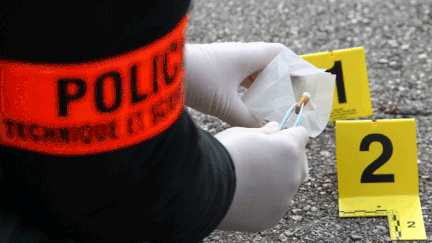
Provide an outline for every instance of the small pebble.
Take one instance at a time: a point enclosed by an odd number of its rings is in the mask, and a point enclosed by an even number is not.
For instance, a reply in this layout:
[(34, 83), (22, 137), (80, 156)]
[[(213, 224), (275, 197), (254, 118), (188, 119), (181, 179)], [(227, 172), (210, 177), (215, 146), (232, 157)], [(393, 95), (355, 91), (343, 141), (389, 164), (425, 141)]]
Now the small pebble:
[(389, 232), (389, 231), (387, 227), (378, 225), (377, 227), (376, 225), (376, 229), (380, 231), (385, 233)]
[(387, 64), (389, 62), (388, 59), (382, 58), (383, 59), (379, 59), (378, 62), (379, 63), (383, 64)]
[(402, 48), (400, 49), (405, 50), (409, 49), (410, 46), (407, 44), (405, 44), (400, 47)]
[(396, 66), (397, 64), (397, 62), (395, 61), (391, 61), (390, 63), (389, 61), (389, 66)]
[(295, 215), (291, 216), (292, 219), (296, 221), (301, 221), (302, 220), (302, 216), (298, 215)]
[(332, 154), (328, 151), (321, 151), (320, 154), (321, 155), (325, 157), (330, 157), (331, 155)]
[(302, 209), (292, 209), (292, 212), (295, 214), (300, 214), (302, 211)]
[(284, 235), (283, 233), (279, 235), (279, 239), (283, 242), (287, 241), (288, 239), (285, 234)]
[(427, 54), (425, 53), (421, 53), (423, 54), (418, 55), (418, 59), (426, 59), (427, 58)]
[(357, 241), (361, 240), (364, 238), (362, 236), (354, 234), (351, 234), (350, 236), (352, 240)]

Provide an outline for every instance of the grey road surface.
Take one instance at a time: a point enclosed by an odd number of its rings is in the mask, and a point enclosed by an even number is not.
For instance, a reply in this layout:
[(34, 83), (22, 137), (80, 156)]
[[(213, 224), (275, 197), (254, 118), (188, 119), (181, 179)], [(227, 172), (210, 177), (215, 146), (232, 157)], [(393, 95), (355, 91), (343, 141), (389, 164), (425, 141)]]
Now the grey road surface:
[[(189, 43), (235, 42), (246, 42), (261, 41), (282, 43), (300, 55), (363, 46), (365, 51), (371, 97), (374, 116), (361, 119), (384, 119), (415, 118), (416, 126), (420, 198), (428, 242), (432, 241), (432, 85), (432, 1), (413, 0), (409, 1), (396, 0), (392, 1), (306, 0), (302, 1), (286, 0), (194, 0), (194, 5), (190, 13), (190, 22), (187, 33)], [(390, 242), (387, 218), (338, 218), (338, 190), (335, 160), (335, 124), (331, 122), (320, 136), (310, 140), (307, 150), (311, 179), (301, 186), (288, 212), (276, 227), (257, 233), (224, 232), (216, 231), (207, 237), (203, 242)], [(228, 128), (227, 124), (213, 117), (190, 110), (197, 124), (202, 128), (214, 134)], [(393, 106), (398, 107), (392, 114), (385, 114), (384, 109)], [(240, 96), (245, 90), (240, 90)]]

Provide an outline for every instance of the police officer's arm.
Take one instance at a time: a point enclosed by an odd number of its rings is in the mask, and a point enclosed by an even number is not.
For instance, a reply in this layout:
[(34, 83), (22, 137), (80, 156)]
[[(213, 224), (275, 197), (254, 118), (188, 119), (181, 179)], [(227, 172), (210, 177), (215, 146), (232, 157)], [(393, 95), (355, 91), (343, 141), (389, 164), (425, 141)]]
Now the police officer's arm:
[[(162, 86), (154, 86), (156, 80), (158, 85), (171, 79), (176, 71), (165, 73), (164, 53), (155, 61), (151, 59), (148, 66), (130, 65), (126, 67), (113, 66), (110, 70), (102, 70), (89, 78), (74, 74), (71, 80), (43, 79), (44, 75), (52, 75), (51, 68), (58, 65), (69, 65), (70, 70), (82, 69), (83, 76), (88, 73), (87, 66), (74, 65), (84, 63), (103, 63), (117, 61), (116, 57), (138, 51), (145, 47), (144, 51), (152, 51), (153, 43), (174, 29), (182, 19), (188, 7), (188, 1), (170, 1), (145, 2), (127, 1), (118, 2), (88, 3), (84, 6), (66, 3), (59, 6), (46, 6), (42, 3), (24, 3), (2, 2), (0, 18), (0, 57), (8, 63), (25, 62), (37, 69), (36, 76), (26, 83), (19, 83), (19, 79), (3, 80), (24, 88), (36, 80), (41, 90), (47, 82), (58, 82), (57, 89), (52, 89), (53, 98), (48, 104), (60, 103), (51, 107), (63, 122), (53, 126), (51, 121), (44, 118), (44, 110), (37, 111), (34, 115), (41, 114), (40, 119), (23, 122), (18, 119), (6, 120), (0, 124), (5, 132), (0, 146), (2, 175), (0, 208), (3, 218), (18, 221), (14, 235), (19, 240), (31, 231), (33, 236), (42, 240), (54, 240), (73, 239), (81, 241), (165, 241), (194, 242), (202, 239), (213, 231), (226, 213), (234, 195), (235, 183), (234, 169), (228, 152), (214, 137), (195, 126), (183, 106), (174, 106), (180, 111), (174, 122), (144, 140), (114, 147), (107, 144), (113, 139), (133, 139), (138, 132), (144, 133), (150, 130), (141, 130), (139, 120), (144, 116), (135, 112), (131, 123), (125, 122), (124, 136), (119, 136), (116, 126), (103, 126), (98, 121), (85, 117), (82, 126), (74, 126), (74, 121), (67, 118), (87, 107), (93, 107), (90, 112), (104, 112), (105, 119), (118, 114), (117, 110), (145, 96), (142, 90), (135, 90), (136, 100), (130, 99), (131, 94), (115, 100), (114, 106), (101, 102), (101, 97), (89, 94), (108, 95), (107, 89), (102, 89), (98, 86), (108, 78), (115, 82), (113, 93), (125, 92), (135, 85), (151, 85), (151, 91), (159, 96)], [(153, 102), (157, 104), (162, 101), (160, 109), (151, 109), (153, 104), (143, 105), (146, 110), (146, 116), (154, 116), (146, 126), (154, 122), (162, 124), (166, 119), (164, 107), (172, 108), (179, 96), (158, 97), (153, 94)], [(3, 99), (19, 105), (14, 99), (25, 101), (32, 95), (38, 95), (38, 89), (32, 89), (29, 93), (18, 96), (8, 96), (7, 92), (1, 92)], [(131, 86), (137, 71), (157, 69), (157, 79), (152, 75)], [(66, 148), (76, 144), (80, 151), (69, 150), (65, 155), (53, 154), (54, 148)], [(39, 96), (33, 104), (36, 108), (44, 104), (48, 97)], [(80, 110), (71, 108), (88, 101), (90, 106), (83, 106)], [(102, 145), (102, 149), (87, 153), (97, 144)], [(24, 110), (15, 109), (14, 114), (20, 115)], [(180, 50), (168, 43), (167, 48)], [(127, 85), (117, 88), (117, 83)], [(27, 143), (12, 143), (19, 140)], [(96, 124), (103, 132), (96, 130)], [(109, 147), (108, 153), (102, 150)]]

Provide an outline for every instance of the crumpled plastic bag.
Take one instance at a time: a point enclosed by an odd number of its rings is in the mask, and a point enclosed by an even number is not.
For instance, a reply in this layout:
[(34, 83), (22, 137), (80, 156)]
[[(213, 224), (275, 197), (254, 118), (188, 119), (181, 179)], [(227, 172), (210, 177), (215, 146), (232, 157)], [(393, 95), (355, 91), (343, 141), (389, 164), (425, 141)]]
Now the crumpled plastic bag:
[[(303, 59), (288, 48), (284, 48), (257, 77), (242, 98), (242, 100), (256, 118), (263, 119), (280, 123), (288, 110), (293, 104), (297, 103), (304, 92), (308, 92), (312, 95), (308, 103), (304, 107), (303, 114), (300, 125), (306, 128), (310, 137), (316, 137), (322, 132), (328, 123), (332, 108), (335, 80), (336, 76), (325, 71), (325, 69), (319, 69)], [(285, 123), (284, 128), (292, 127), (298, 116), (295, 114)]]

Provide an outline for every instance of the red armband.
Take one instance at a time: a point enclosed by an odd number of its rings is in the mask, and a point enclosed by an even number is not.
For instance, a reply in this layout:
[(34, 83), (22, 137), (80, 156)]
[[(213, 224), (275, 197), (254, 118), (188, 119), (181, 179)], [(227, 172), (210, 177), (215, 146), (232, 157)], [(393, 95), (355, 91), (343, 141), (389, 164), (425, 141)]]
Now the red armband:
[(112, 151), (133, 145), (149, 139), (161, 133), (172, 125), (179, 117), (183, 109), (185, 99), (183, 83), (184, 78), (183, 57), (183, 49), (187, 19), (186, 15), (173, 30), (156, 41), (132, 52), (98, 61), (74, 64), (41, 64), (0, 60), (0, 144), (42, 153), (61, 155), (81, 155)]

